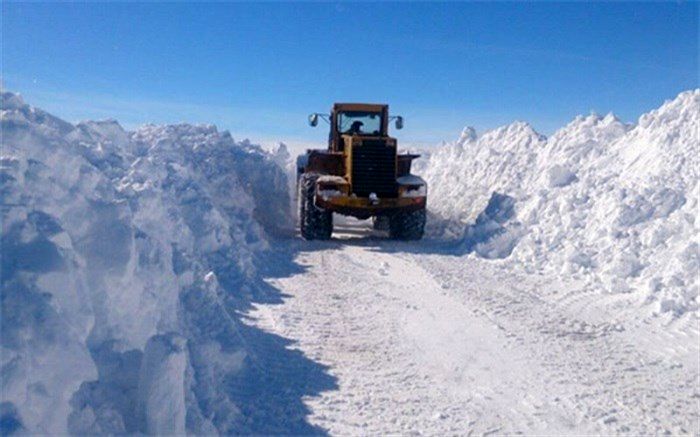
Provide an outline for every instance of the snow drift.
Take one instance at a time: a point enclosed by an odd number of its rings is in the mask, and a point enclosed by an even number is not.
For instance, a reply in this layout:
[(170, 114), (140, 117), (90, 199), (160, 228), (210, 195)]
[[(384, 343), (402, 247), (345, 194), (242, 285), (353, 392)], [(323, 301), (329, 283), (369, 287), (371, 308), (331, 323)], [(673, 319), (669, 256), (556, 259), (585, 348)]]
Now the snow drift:
[(214, 126), (147, 126), (127, 133), (116, 121), (86, 122), (75, 126), (24, 103), (19, 95), (2, 91), (2, 154), (0, 161), (2, 204), (2, 434), (21, 430), (32, 433), (210, 433), (255, 432), (230, 381), (234, 375), (245, 374), (251, 349), (242, 335), (238, 312), (265, 293), (255, 262), (269, 253), (268, 235), (288, 223), (287, 180), (283, 172), (262, 149), (247, 142), (235, 142), (228, 132), (218, 132)]
[[(652, 304), (655, 311), (678, 315), (697, 309), (700, 271), (698, 201), (700, 194), (698, 171), (700, 156), (700, 89), (682, 93), (659, 108), (641, 116), (636, 126), (623, 123), (612, 114), (579, 116), (547, 139), (521, 121), (478, 135), (468, 127), (455, 143), (446, 145), (433, 152), (423, 166), (431, 189), (429, 206), (436, 222), (459, 223), (460, 227), (443, 226), (441, 231), (461, 239), (463, 249), (490, 258), (507, 258), (507, 262), (530, 271), (543, 270), (587, 280), (609, 292), (636, 292), (641, 304)], [(513, 211), (504, 218), (497, 207), (505, 198), (513, 200), (502, 204)]]

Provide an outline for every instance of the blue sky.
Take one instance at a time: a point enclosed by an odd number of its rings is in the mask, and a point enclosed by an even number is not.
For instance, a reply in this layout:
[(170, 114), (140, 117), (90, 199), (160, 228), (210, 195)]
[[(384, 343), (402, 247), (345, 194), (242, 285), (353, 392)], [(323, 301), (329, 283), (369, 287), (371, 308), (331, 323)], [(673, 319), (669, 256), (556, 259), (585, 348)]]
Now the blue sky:
[(6, 88), (22, 93), (27, 101), (69, 120), (114, 117), (129, 127), (148, 122), (210, 122), (231, 131), (236, 138), (248, 137), (255, 142), (321, 143), (326, 136), (323, 123), (313, 130), (304, 123), (308, 112), (328, 110), (334, 101), (389, 102), (393, 112), (406, 117), (406, 128), (396, 136), (406, 144), (429, 146), (442, 140), (453, 140), (467, 124), (481, 131), (517, 120), (528, 121), (546, 135), (581, 113), (613, 111), (628, 122), (686, 89), (698, 87), (698, 3), (256, 3), (2, 3), (2, 78)]

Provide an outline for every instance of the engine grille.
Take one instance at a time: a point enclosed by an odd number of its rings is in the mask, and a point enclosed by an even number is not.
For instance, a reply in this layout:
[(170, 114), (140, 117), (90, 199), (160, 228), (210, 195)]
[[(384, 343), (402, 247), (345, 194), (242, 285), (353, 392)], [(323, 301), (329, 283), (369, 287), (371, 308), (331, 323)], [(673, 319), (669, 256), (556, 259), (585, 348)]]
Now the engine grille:
[(367, 197), (371, 193), (376, 193), (378, 197), (398, 197), (398, 188), (396, 182), (396, 147), (387, 147), (382, 140), (365, 140), (362, 145), (353, 145), (352, 158), (352, 190), (358, 197)]

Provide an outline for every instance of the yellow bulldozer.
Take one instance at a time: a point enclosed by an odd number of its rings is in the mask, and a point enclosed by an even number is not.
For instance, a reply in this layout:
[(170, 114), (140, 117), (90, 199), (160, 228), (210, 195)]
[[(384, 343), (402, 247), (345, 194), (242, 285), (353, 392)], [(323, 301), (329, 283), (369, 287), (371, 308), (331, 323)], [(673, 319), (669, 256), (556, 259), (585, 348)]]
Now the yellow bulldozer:
[(309, 150), (297, 158), (297, 179), (300, 234), (306, 240), (329, 239), (333, 231), (333, 213), (351, 216), (361, 219), (372, 218), (375, 228), (388, 231), (390, 238), (402, 240), (416, 240), (422, 238), (426, 221), (427, 184), (423, 179), (411, 173), (411, 164), (419, 155), (407, 153), (399, 155), (396, 139), (389, 136), (388, 130), (391, 120), (397, 129), (403, 128), (403, 118), (399, 116), (389, 117), (389, 108), (387, 104), (335, 103), (330, 114), (314, 113), (309, 116), (309, 124), (316, 127), (320, 118), (330, 125), (328, 148), (324, 150)]

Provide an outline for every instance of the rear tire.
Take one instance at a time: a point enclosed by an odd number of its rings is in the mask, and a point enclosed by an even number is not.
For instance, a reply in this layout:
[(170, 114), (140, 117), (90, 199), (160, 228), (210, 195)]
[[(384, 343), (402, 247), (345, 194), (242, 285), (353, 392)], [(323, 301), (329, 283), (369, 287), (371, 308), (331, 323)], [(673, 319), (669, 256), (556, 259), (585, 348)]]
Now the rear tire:
[(301, 174), (298, 185), (299, 193), (298, 199), (299, 203), (299, 223), (301, 236), (307, 240), (327, 240), (331, 238), (333, 226), (332, 215), (332, 211), (327, 211), (316, 206), (314, 202), (316, 183), (319, 175), (315, 174)]
[(423, 237), (426, 220), (426, 210), (424, 209), (414, 211), (399, 213), (391, 216), (389, 220), (389, 234), (392, 239), (405, 240), (418, 240)]

